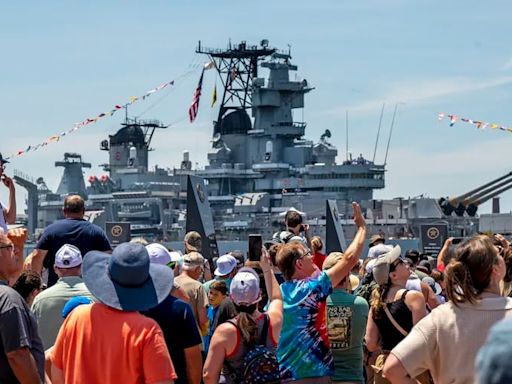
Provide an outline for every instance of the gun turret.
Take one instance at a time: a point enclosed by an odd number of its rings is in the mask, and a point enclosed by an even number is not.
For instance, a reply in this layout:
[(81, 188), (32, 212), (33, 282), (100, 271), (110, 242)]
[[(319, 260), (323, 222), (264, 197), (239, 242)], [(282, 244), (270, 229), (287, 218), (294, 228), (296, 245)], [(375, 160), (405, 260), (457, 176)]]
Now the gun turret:
[[(511, 172), (465, 193), (459, 196), (448, 198), (441, 198), (438, 202), (444, 214), (449, 216), (454, 212), (459, 216), (463, 216), (464, 212), (466, 212), (471, 216), (475, 216), (478, 205), (479, 205), (493, 197), (507, 190), (512, 187), (512, 185), (507, 185), (508, 184), (512, 182), (512, 172)], [(506, 188), (497, 189), (507, 184)]]

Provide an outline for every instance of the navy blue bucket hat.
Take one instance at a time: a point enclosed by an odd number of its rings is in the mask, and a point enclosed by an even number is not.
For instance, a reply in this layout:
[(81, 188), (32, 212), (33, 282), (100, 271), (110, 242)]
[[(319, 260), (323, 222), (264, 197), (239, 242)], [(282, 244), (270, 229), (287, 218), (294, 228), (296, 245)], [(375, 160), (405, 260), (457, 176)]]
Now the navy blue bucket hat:
[(133, 243), (122, 243), (114, 249), (111, 255), (106, 253), (95, 251), (88, 252), (83, 259), (82, 270), (83, 279), (91, 294), (107, 306), (124, 311), (137, 311), (150, 309), (161, 302), (169, 295), (173, 285), (173, 274), (171, 269), (167, 266), (150, 263), (149, 255), (144, 245)]

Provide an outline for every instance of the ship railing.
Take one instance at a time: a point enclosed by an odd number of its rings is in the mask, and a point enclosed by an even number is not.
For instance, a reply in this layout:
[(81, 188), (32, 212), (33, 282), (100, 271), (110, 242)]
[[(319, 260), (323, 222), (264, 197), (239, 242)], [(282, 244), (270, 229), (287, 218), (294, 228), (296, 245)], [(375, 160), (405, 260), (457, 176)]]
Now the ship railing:
[(13, 171), (13, 175), (30, 182), (30, 183), (35, 184), (35, 182), (33, 178), (17, 169), (14, 169)]

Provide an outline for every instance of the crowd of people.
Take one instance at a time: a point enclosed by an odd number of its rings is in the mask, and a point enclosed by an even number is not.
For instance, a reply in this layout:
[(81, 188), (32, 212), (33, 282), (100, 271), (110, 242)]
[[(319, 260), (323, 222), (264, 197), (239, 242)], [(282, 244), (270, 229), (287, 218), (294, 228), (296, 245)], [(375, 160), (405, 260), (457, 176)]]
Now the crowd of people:
[[(112, 248), (102, 229), (84, 220), (84, 200), (75, 195), (64, 198), (64, 218), (46, 227), (35, 248), (24, 260), (23, 247), (27, 234), (23, 229), (7, 229), (13, 221), (11, 209), (2, 206), (0, 241), (0, 383), (296, 383), (510, 383), (509, 363), (512, 320), (504, 319), (512, 315), (510, 245), (502, 235), (476, 235), (455, 246), (449, 237), (436, 259), (386, 243), (382, 235), (371, 236), (368, 254), (362, 255), (368, 235), (359, 204), (352, 203), (356, 234), (346, 250), (324, 255), (322, 238), (309, 236), (309, 228), (299, 213), (291, 210), (285, 217), (285, 228), (263, 244), (260, 260), (248, 260), (243, 253), (235, 250), (214, 260), (203, 257), (201, 236), (196, 232), (186, 233), (181, 251), (137, 238)], [(15, 188), (9, 178), (2, 178), (13, 196)]]

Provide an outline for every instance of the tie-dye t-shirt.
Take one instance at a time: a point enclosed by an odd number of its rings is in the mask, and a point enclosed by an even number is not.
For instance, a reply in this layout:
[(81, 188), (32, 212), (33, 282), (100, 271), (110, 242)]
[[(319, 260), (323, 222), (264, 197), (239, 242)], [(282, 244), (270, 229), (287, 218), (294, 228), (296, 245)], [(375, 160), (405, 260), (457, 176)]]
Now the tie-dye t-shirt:
[(281, 289), (284, 307), (283, 316), (283, 324), (277, 351), (277, 357), (280, 367), (282, 380), (292, 380), (314, 377), (330, 376), (333, 372), (333, 358), (327, 337), (325, 325), (325, 303), (328, 296), (332, 291), (332, 284), (328, 275), (324, 272), (317, 277), (304, 280), (298, 280), (286, 281), (281, 285)]

